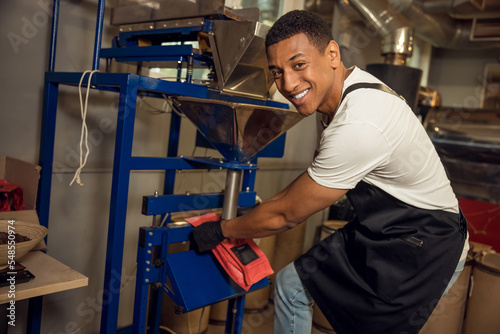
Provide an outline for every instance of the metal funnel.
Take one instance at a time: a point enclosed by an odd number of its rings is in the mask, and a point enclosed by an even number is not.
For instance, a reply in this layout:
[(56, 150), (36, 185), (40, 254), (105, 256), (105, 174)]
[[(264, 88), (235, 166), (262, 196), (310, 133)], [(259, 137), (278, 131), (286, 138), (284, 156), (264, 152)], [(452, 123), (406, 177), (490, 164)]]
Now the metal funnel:
[(270, 27), (259, 22), (243, 21), (215, 20), (213, 24), (213, 30), (209, 37), (214, 59), (214, 63), (217, 75), (217, 88), (227, 94), (248, 96), (248, 97), (267, 100), (269, 89), (274, 81), (268, 68), (265, 45), (265, 38)]
[(187, 118), (191, 120), (200, 132), (222, 155), (228, 162), (247, 162), (257, 153), (303, 118), (299, 113), (293, 110), (264, 106), (187, 97), (177, 97), (174, 104)]

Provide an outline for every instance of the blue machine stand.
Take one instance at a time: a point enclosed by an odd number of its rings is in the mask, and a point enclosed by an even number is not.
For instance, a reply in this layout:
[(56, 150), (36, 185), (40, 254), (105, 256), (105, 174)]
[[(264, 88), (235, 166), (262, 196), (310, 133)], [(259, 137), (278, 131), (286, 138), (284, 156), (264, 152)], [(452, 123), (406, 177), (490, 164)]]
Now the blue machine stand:
[[(198, 253), (194, 250), (168, 254), (169, 244), (188, 241), (193, 227), (187, 226), (186, 227), (162, 228), (150, 228), (144, 227), (140, 229), (139, 244), (137, 260), (138, 265), (135, 298), (133, 333), (144, 333), (149, 322), (149, 333), (158, 333), (162, 306), (163, 292), (166, 292), (178, 307), (180, 312), (187, 312), (231, 298), (228, 308), (228, 319), (234, 317), (234, 321), (227, 321), (225, 333), (241, 333), (243, 319), (245, 291), (234, 283), (217, 264), (210, 252)], [(266, 278), (253, 285), (249, 291), (253, 291), (268, 285), (270, 281)], [(148, 317), (147, 310), (149, 304), (153, 314)], [(156, 252), (160, 256), (155, 256)]]
[[(182, 96), (274, 107), (287, 109), (288, 105), (277, 102), (223, 94), (217, 90), (180, 79), (180, 70), (178, 81), (168, 81), (127, 73), (94, 73), (90, 85), (92, 89), (109, 91), (119, 94), (113, 167), (103, 289), (109, 302), (102, 305), (100, 334), (118, 333), (118, 315), (120, 292), (115, 287), (121, 279), (130, 173), (135, 170), (161, 170), (166, 173), (162, 196), (145, 196), (143, 204), (143, 215), (163, 215), (173, 212), (188, 211), (184, 208), (198, 208), (192, 203), (204, 202), (204, 208), (223, 208), (224, 194), (207, 194), (173, 195), (176, 171), (186, 169), (224, 169), (241, 171), (242, 180), (237, 201), (238, 206), (252, 206), (255, 202), (254, 186), (257, 157), (279, 157), (283, 155), (285, 135), (279, 137), (245, 164), (232, 163), (204, 158), (186, 158), (178, 156), (181, 116), (171, 112), (168, 147), (164, 157), (140, 157), (132, 156), (133, 137), (138, 95), (160, 98)], [(229, 310), (237, 309), (236, 319), (231, 311), (227, 333), (241, 333), (245, 291), (233, 284), (219, 269), (210, 254), (198, 254), (192, 250), (170, 255), (168, 249), (170, 244), (189, 240), (191, 227), (169, 228), (168, 219), (165, 227), (157, 228), (141, 227), (137, 258), (138, 268), (133, 328), (120, 329), (119, 333), (143, 333), (147, 330), (151, 333), (158, 333), (163, 288), (184, 312), (226, 299), (230, 299)], [(83, 72), (54, 72), (59, 4), (59, 0), (54, 0), (54, 6), (49, 65), (49, 70), (45, 75), (45, 80), (39, 164), (42, 168), (37, 199), (38, 216), (41, 224), (48, 227), (54, 156), (54, 148), (59, 85), (78, 87)], [(128, 61), (145, 61), (150, 57), (204, 65), (208, 60), (197, 56), (190, 46), (182, 45), (160, 49), (153, 47), (142, 57), (133, 46), (106, 50), (101, 48), (105, 0), (98, 0), (98, 8), (93, 63), (92, 70), (98, 70), (100, 58), (121, 58)], [(30, 333), (40, 333), (41, 306), (41, 297), (30, 303)], [(156, 291), (154, 301), (157, 306), (151, 314), (152, 321), (147, 322), (148, 290)], [(252, 286), (252, 290), (264, 287), (269, 282), (265, 279)], [(206, 20), (202, 29), (210, 28), (210, 22)], [(85, 88), (88, 76), (83, 79)]]
[[(240, 333), (242, 328), (244, 307), (244, 295), (247, 291), (238, 286), (224, 271), (218, 264), (211, 252), (199, 253), (193, 250), (169, 254), (168, 250), (170, 244), (190, 241), (192, 226), (178, 227), (174, 224), (166, 223), (166, 227), (150, 228), (144, 227), (140, 229), (137, 263), (138, 263), (134, 311), (133, 333), (143, 333), (149, 328), (149, 333), (158, 333), (162, 308), (163, 292), (167, 293), (177, 306), (180, 312), (187, 312), (225, 300), (229, 299), (226, 327), (226, 333)], [(142, 213), (146, 215), (157, 215), (202, 208), (207, 209), (223, 207), (226, 202), (224, 197), (228, 195), (228, 188), (223, 197), (221, 193), (209, 194), (171, 195), (155, 196), (144, 196)], [(253, 171), (258, 167), (251, 163), (244, 164), (228, 163), (221, 159), (203, 158), (182, 158), (195, 164), (228, 169), (228, 175), (245, 171)], [(237, 206), (252, 206), (255, 202), (256, 194), (245, 184), (246, 191), (242, 192), (236, 189), (237, 194), (234, 198)], [(253, 291), (269, 284), (268, 278), (264, 278), (252, 286), (249, 291)]]
[[(242, 168), (243, 178), (238, 206), (252, 206), (255, 202), (254, 184), (257, 156), (252, 159), (252, 163), (243, 165), (205, 158), (185, 158), (177, 156), (181, 117), (175, 113), (171, 114), (168, 150), (165, 158), (132, 156), (132, 147), (136, 108), (137, 94), (146, 93), (151, 95), (180, 95), (283, 107), (280, 103), (272, 101), (260, 101), (239, 97), (223, 95), (204, 86), (179, 82), (172, 82), (126, 73), (94, 73), (91, 82), (92, 88), (120, 93), (119, 99), (112, 182), (104, 283), (103, 291), (109, 291), (108, 302), (104, 304), (101, 316), (101, 333), (116, 333), (118, 324), (119, 292), (114, 287), (117, 279), (121, 278), (129, 183), (131, 170), (165, 170), (164, 196), (147, 198), (148, 204), (142, 207), (146, 215), (154, 215), (180, 211), (179, 208), (194, 207), (192, 203), (206, 202), (207, 207), (222, 207), (224, 194), (172, 195), (176, 171), (184, 169), (233, 169)], [(40, 223), (48, 227), (53, 165), (58, 93), (59, 85), (77, 86), (83, 73), (46, 72), (45, 83), (40, 154), (41, 172), (38, 201), (38, 210)], [(257, 155), (278, 157), (282, 155), (285, 136), (282, 135)], [(193, 309), (188, 303), (187, 309)]]

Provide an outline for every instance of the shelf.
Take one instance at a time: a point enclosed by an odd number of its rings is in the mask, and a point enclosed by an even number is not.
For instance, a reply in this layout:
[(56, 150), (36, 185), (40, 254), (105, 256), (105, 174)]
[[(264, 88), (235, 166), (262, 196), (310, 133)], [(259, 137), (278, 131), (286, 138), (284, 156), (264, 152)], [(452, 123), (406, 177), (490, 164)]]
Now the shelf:
[[(21, 264), (25, 266), (35, 277), (31, 280), (27, 282), (15, 285), (15, 297), (16, 302), (22, 300), (46, 295), (58, 292), (70, 290), (86, 286), (88, 285), (88, 278), (46, 254), (40, 251), (32, 251), (22, 258)], [(9, 286), (0, 288), (0, 304), (11, 302), (8, 297), (9, 291)]]

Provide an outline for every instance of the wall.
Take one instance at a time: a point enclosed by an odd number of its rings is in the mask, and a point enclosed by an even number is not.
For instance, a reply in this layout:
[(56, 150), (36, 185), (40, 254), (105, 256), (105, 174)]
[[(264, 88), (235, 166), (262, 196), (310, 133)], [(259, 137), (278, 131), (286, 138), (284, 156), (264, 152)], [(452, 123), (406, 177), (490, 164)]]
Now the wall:
[(433, 49), (432, 56), (432, 60), (429, 73), (428, 86), (433, 89), (437, 90), (442, 96), (442, 106), (455, 106), (473, 108), (479, 108), (483, 92), (484, 69), (487, 64), (499, 64), (500, 48), (496, 49), (481, 49), (459, 50)]

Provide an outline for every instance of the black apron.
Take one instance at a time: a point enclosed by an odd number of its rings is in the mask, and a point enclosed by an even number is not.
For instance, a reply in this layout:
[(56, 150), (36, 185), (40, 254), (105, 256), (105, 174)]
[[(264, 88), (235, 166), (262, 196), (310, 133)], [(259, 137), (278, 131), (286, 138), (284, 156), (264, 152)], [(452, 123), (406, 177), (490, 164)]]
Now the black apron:
[[(320, 242), (294, 262), (300, 278), (323, 313), (338, 334), (401, 334), (418, 333), (436, 306), (453, 274), (462, 253), (468, 225), (463, 215), (439, 210), (425, 210), (407, 204), (378, 188), (361, 181), (355, 188), (346, 193), (356, 213), (355, 219)], [(371, 85), (365, 87), (358, 83), (357, 88), (379, 88)]]

